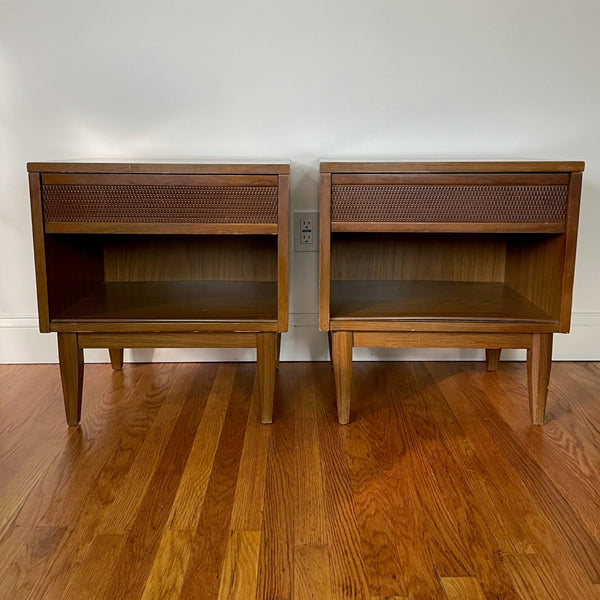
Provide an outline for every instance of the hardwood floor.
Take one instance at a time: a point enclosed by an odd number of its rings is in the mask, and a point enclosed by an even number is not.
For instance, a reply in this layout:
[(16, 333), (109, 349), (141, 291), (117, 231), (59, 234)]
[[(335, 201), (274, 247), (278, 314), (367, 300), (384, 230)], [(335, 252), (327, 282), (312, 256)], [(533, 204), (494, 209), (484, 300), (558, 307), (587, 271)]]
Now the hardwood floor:
[(72, 429), (66, 427), (57, 365), (0, 366), (0, 598), (21, 599), (302, 599), (583, 600), (600, 598), (600, 363), (554, 363), (551, 378), (546, 426), (534, 428), (529, 421), (525, 363), (501, 363), (498, 372), (486, 372), (485, 363), (354, 363), (352, 422), (344, 427), (337, 423), (333, 373), (328, 363), (282, 363), (277, 376), (274, 424), (261, 426), (254, 364), (126, 364), (122, 371), (111, 371), (109, 365), (86, 365), (82, 425)]

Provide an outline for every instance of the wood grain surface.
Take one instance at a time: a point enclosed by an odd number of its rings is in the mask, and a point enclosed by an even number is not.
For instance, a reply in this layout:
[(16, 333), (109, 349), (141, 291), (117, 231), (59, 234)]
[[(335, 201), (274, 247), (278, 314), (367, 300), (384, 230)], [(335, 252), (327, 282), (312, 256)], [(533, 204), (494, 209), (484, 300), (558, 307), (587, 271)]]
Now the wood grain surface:
[(85, 383), (87, 419), (76, 429), (65, 426), (58, 365), (0, 365), (0, 597), (14, 599), (217, 599), (512, 600), (597, 600), (600, 596), (600, 366), (596, 363), (554, 363), (544, 428), (530, 426), (524, 363), (502, 361), (495, 372), (487, 371), (485, 363), (355, 363), (352, 384), (356, 417), (345, 427), (337, 423), (334, 376), (328, 363), (282, 363), (276, 376), (277, 418), (269, 427), (259, 424), (260, 400), (254, 364), (129, 364), (114, 372), (109, 365), (88, 364)]

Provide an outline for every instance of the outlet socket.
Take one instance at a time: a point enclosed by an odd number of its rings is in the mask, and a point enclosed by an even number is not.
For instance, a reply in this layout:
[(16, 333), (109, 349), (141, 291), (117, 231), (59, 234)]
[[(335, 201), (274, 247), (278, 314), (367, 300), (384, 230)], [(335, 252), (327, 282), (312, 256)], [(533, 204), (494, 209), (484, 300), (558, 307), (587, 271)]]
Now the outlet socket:
[(308, 211), (302, 212), (298, 211), (294, 211), (293, 215), (294, 233), (294, 251), (299, 252), (314, 252), (318, 251), (319, 232), (319, 211)]

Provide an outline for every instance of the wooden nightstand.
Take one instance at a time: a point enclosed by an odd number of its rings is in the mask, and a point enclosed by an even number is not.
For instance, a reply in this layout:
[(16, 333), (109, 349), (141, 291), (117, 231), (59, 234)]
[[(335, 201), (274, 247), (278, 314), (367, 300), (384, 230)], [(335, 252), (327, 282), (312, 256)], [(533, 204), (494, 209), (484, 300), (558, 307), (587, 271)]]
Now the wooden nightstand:
[(76, 425), (81, 417), (84, 348), (109, 348), (113, 369), (122, 367), (123, 347), (256, 347), (262, 422), (271, 423), (275, 374), (280, 336), (288, 325), (288, 232), (289, 164), (212, 164), (74, 163), (32, 163), (28, 165), (32, 213), (40, 330), (58, 333), (59, 360), (68, 425)]
[(329, 331), (340, 424), (349, 422), (353, 347), (429, 347), (486, 348), (487, 369), (496, 370), (502, 348), (526, 348), (531, 418), (534, 424), (543, 423), (551, 364), (552, 333), (569, 331), (583, 162), (322, 162), (320, 172), (320, 329)]

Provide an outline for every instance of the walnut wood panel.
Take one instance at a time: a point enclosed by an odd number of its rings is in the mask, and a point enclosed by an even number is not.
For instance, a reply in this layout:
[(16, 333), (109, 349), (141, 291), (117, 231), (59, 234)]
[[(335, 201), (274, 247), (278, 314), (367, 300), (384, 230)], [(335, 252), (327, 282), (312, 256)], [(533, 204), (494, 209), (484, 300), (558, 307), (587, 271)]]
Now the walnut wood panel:
[(320, 196), (319, 201), (320, 215), (319, 232), (320, 232), (319, 247), (319, 330), (329, 330), (329, 320), (331, 264), (331, 237), (330, 232), (331, 223), (330, 216), (331, 174), (321, 174), (320, 179)]
[(30, 205), (31, 211), (34, 254), (37, 292), (37, 298), (39, 325), (41, 332), (49, 332), (49, 306), (47, 274), (45, 256), (45, 246), (43, 214), (41, 200), (41, 191), (40, 174), (32, 171), (29, 176)]
[(451, 332), (390, 332), (356, 331), (353, 335), (353, 345), (359, 347), (381, 347), (400, 348), (404, 347), (423, 348), (441, 347), (454, 348), (481, 348), (487, 346), (495, 346), (501, 348), (511, 348), (526, 349), (532, 347), (533, 334), (479, 333)]
[(336, 221), (331, 224), (331, 231), (338, 232), (380, 232), (417, 233), (421, 232), (442, 233), (540, 233), (562, 233), (565, 228), (564, 223), (538, 223), (534, 222), (526, 223), (490, 222), (404, 222), (384, 221), (376, 222), (354, 221)]
[[(289, 301), (288, 297), (289, 281), (288, 267), (289, 261), (289, 175), (285, 174), (281, 174), (278, 178), (279, 191), (278, 206), (277, 269), (278, 295), (278, 331), (283, 332), (288, 331), (288, 307)], [(258, 256), (253, 256), (255, 264), (264, 262)]]
[(577, 238), (583, 172), (576, 172), (571, 174), (571, 179), (569, 191), (569, 204), (567, 214), (564, 263), (562, 272), (563, 278), (561, 310), (560, 320), (561, 332), (568, 332), (570, 328), (575, 265)]
[(557, 333), (557, 322), (490, 321), (485, 319), (472, 321), (462, 320), (434, 320), (430, 321), (424, 320), (415, 321), (411, 320), (401, 320), (381, 319), (371, 320), (363, 318), (341, 318), (330, 320), (330, 331), (379, 332), (412, 332), (416, 335), (420, 332), (441, 332), (486, 333), (491, 332), (495, 333), (512, 334), (525, 332), (530, 333)]
[(539, 306), (554, 318), (559, 321), (562, 301), (562, 273), (564, 261), (565, 235), (546, 235), (534, 236), (516, 235), (507, 237), (507, 245), (505, 282), (521, 294)]
[(347, 319), (427, 321), (484, 321), (490, 323), (498, 321), (520, 322), (525, 324), (529, 322), (551, 323), (556, 325), (556, 320), (509, 287), (502, 283), (441, 281), (331, 281), (331, 318), (337, 320)]
[(171, 186), (191, 188), (218, 187), (277, 187), (278, 180), (277, 175), (196, 175), (174, 174), (121, 174), (114, 172), (107, 174), (97, 173), (73, 174), (53, 173), (42, 173), (42, 186), (92, 186), (102, 188), (102, 186), (124, 186), (131, 187), (133, 192), (137, 186), (166, 187), (166, 195)]
[(80, 236), (45, 235), (46, 271), (48, 291), (50, 322), (59, 314), (70, 306), (79, 301), (102, 283), (104, 279), (104, 266), (102, 241), (94, 237)]
[(256, 347), (256, 334), (239, 332), (222, 334), (210, 332), (202, 333), (178, 333), (174, 334), (162, 333), (84, 333), (78, 334), (78, 344), (80, 348), (121, 348), (125, 346), (133, 348), (217, 348), (221, 347), (240, 348), (251, 348)]
[(470, 173), (565, 173), (583, 171), (585, 165), (584, 161), (410, 161), (364, 161), (359, 162), (351, 161), (324, 161), (319, 164), (321, 173)]
[(504, 278), (506, 247), (506, 238), (502, 236), (487, 236), (472, 234), (461, 236), (442, 234), (413, 234), (337, 233), (331, 235), (331, 280), (372, 280), (376, 279), (405, 280), (476, 281), (501, 282)]
[(108, 282), (95, 288), (91, 293), (56, 316), (52, 323), (71, 322), (78, 323), (82, 328), (86, 322), (134, 323), (139, 322), (202, 322), (247, 321), (252, 322), (277, 321), (277, 286), (275, 282), (167, 282), (161, 281), (135, 282)]
[[(0, 548), (0, 598), (197, 598), (201, 589), (214, 598), (238, 589), (244, 598), (365, 598), (503, 599), (518, 600), (571, 598), (597, 600), (600, 558), (598, 521), (600, 478), (600, 364), (560, 362), (554, 365), (545, 429), (531, 427), (524, 393), (525, 363), (504, 363), (503, 373), (487, 373), (483, 363), (358, 363), (354, 364), (355, 418), (342, 432), (335, 421), (334, 376), (326, 363), (283, 363), (276, 384), (279, 393), (277, 418), (269, 429), (257, 423), (258, 398), (253, 365), (179, 364), (126, 365), (123, 372), (113, 372), (104, 365), (86, 366), (86, 421), (80, 432), (66, 430), (61, 406), (59, 368), (55, 365), (0, 365), (3, 452), (0, 458), (0, 515), (4, 531)], [(322, 499), (300, 528), (298, 508), (307, 479)], [(251, 504), (251, 517), (242, 522), (234, 516), (240, 503)], [(253, 543), (240, 543), (241, 531), (252, 531)], [(251, 503), (246, 483), (249, 471), (254, 474)], [(307, 530), (319, 545), (302, 544)]]
[(277, 240), (276, 236), (218, 236), (168, 235), (164, 236), (148, 235), (104, 236), (104, 268), (106, 281), (199, 281), (203, 280), (226, 281), (277, 281), (278, 257)]
[(110, 333), (152, 333), (157, 331), (174, 334), (179, 333), (210, 332), (230, 333), (241, 332), (278, 332), (277, 320), (268, 321), (260, 320), (253, 321), (249, 320), (239, 321), (199, 321), (195, 320), (169, 321), (71, 321), (57, 321), (51, 322), (50, 330), (54, 332), (87, 332)]
[(455, 173), (432, 174), (422, 173), (370, 173), (366, 174), (354, 173), (332, 173), (332, 186), (352, 186), (356, 185), (385, 186), (405, 185), (486, 186), (542, 185), (565, 186), (569, 184), (569, 174), (564, 173), (468, 173), (455, 172)]
[(45, 224), (45, 232), (50, 233), (75, 233), (98, 234), (151, 234), (155, 235), (166, 234), (277, 234), (277, 224), (273, 223), (158, 223), (92, 222), (53, 222)]
[(283, 161), (271, 163), (263, 163), (241, 162), (237, 163), (193, 162), (182, 163), (170, 162), (130, 162), (68, 162), (30, 162), (27, 166), (29, 172), (74, 173), (96, 174), (100, 173), (117, 174), (179, 174), (183, 175), (190, 174), (202, 174), (206, 175), (215, 174), (255, 174), (260, 175), (289, 174), (290, 170), (289, 162)]

